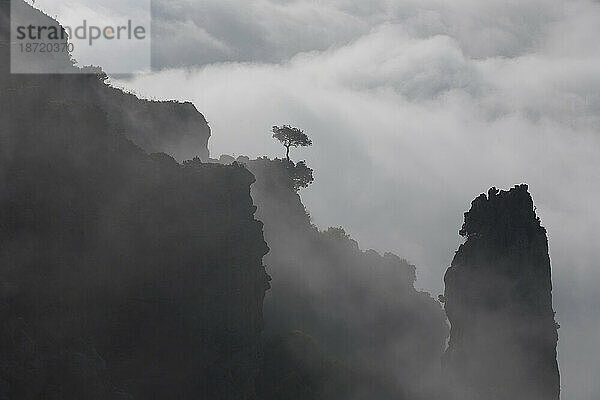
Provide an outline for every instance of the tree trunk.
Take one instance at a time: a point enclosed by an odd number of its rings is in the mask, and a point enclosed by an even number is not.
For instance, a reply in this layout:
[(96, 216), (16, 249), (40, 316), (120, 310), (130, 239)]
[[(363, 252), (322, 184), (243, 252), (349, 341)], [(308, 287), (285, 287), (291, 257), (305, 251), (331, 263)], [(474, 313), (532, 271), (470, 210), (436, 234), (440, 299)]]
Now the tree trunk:
[(286, 146), (286, 157), (289, 164), (290, 161), (289, 154), (290, 150), (290, 146)]

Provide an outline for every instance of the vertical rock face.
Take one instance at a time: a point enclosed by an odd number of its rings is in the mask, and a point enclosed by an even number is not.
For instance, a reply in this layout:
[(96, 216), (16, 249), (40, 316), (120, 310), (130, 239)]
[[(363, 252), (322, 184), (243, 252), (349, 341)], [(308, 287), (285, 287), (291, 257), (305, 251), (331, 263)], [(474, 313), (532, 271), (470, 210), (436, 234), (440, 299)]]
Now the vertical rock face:
[(265, 301), (265, 366), (261, 375), (259, 397), (263, 400), (327, 399), (332, 400), (429, 399), (438, 398), (439, 389), (436, 385), (448, 331), (442, 308), (430, 295), (415, 288), (416, 267), (392, 253), (380, 254), (372, 250), (365, 251), (341, 228), (331, 228), (321, 232), (313, 224), (294, 186), (293, 177), (285, 161), (262, 159), (250, 160), (239, 157), (236, 161), (245, 163), (258, 181), (252, 185), (252, 196), (258, 208), (257, 216), (265, 225), (264, 232), (271, 251), (265, 258), (273, 285)]
[[(268, 285), (262, 259), (268, 250), (262, 234), (262, 224), (254, 218), (255, 208), (249, 193), (254, 177), (240, 165), (223, 166), (189, 162), (182, 165), (164, 154), (147, 155), (121, 135), (110, 131), (110, 124), (100, 109), (73, 104), (19, 107), (32, 101), (29, 96), (14, 95), (11, 104), (1, 103), (10, 111), (9, 129), (0, 131), (0, 243), (0, 399), (177, 399), (254, 400), (254, 381), (260, 364), (263, 296)], [(46, 110), (33, 119), (20, 110)]]
[(451, 338), (443, 361), (457, 399), (511, 400), (550, 400), (559, 398), (560, 381), (556, 357), (557, 331), (552, 304), (551, 270), (546, 233), (535, 213), (533, 202), (526, 185), (519, 185), (508, 191), (490, 189), (487, 196), (482, 194), (473, 201), (460, 233), (467, 240), (459, 248), (445, 277), (445, 309), (451, 325)]
[[(107, 87), (97, 75), (9, 75), (8, 29), (9, 1), (0, 0), (0, 399), (189, 400), (256, 400), (255, 383), (261, 361), (262, 303), (268, 283), (262, 259), (267, 252), (262, 223), (255, 219), (250, 187), (255, 177), (239, 164), (227, 166), (204, 164), (198, 159), (180, 164), (166, 154), (149, 154), (140, 148), (138, 132), (147, 133), (143, 145), (160, 146), (156, 139), (163, 130), (167, 138), (192, 136), (196, 125), (202, 130), (204, 119), (191, 105), (143, 101)], [(14, 8), (46, 19), (23, 1)], [(205, 146), (208, 129), (193, 154), (208, 155)], [(121, 106), (106, 107), (107, 98)]]

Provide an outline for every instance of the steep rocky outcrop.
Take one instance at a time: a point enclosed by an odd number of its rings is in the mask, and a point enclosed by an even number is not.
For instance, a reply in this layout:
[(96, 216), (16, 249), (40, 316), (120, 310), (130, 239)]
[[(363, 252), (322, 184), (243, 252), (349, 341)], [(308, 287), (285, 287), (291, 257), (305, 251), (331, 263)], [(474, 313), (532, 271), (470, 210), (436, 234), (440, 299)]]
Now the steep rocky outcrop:
[[(26, 91), (31, 96), (45, 99), (49, 102), (62, 102), (66, 99), (73, 103), (88, 104), (99, 107), (106, 113), (111, 129), (124, 134), (147, 152), (163, 152), (173, 155), (179, 162), (196, 156), (206, 161), (209, 155), (208, 144), (211, 132), (205, 117), (190, 102), (160, 101), (144, 100), (106, 84), (106, 75), (98, 67), (87, 67), (83, 70), (93, 72), (82, 76), (78, 67), (73, 65), (73, 61), (67, 52), (48, 53), (32, 59), (32, 63), (41, 60), (43, 64), (39, 70), (63, 70), (69, 74), (42, 75), (36, 74), (10, 75), (10, 6), (11, 2), (7, 0), (0, 0), (0, 55), (2, 59), (0, 66), (0, 87), (9, 92), (17, 91)], [(53, 26), (62, 29), (56, 21), (23, 1), (14, 1), (12, 11), (12, 18), (21, 21), (24, 26), (31, 24), (44, 27)], [(19, 51), (17, 43), (12, 43), (13, 51)], [(49, 67), (49, 63), (60, 66)]]
[(142, 100), (133, 94), (125, 93), (118, 89), (102, 84), (97, 84), (95, 93), (97, 97), (93, 100), (105, 110), (112, 126), (117, 130), (121, 129), (126, 136), (139, 146), (149, 152), (162, 152), (172, 155), (179, 161), (187, 160), (197, 157), (203, 160), (207, 160), (209, 156), (208, 143), (211, 133), (210, 128), (205, 118), (192, 103), (187, 102)]
[[(261, 257), (268, 251), (262, 235), (262, 224), (253, 218), (255, 209), (249, 191), (254, 176), (241, 166), (224, 166), (188, 163), (182, 166), (164, 154), (147, 155), (122, 136), (112, 133), (103, 112), (71, 104), (66, 107), (38, 104), (34, 109), (46, 110), (34, 120), (25, 115), (18, 117), (19, 96), (12, 96), (12, 105), (3, 104), (12, 114), (10, 129), (1, 133), (3, 155), (0, 159), (0, 277), (4, 344), (0, 350), (1, 378), (10, 384), (10, 399), (51, 398), (59, 391), (66, 398), (90, 398), (92, 380), (81, 375), (81, 388), (74, 392), (64, 386), (80, 368), (65, 360), (79, 359), (80, 354), (100, 354), (102, 368), (93, 374), (139, 399), (253, 399), (254, 379), (258, 373), (263, 296), (268, 284)], [(25, 339), (35, 351), (20, 351), (15, 345)]]
[(441, 306), (429, 294), (415, 289), (416, 267), (390, 252), (382, 255), (372, 250), (365, 251), (341, 228), (330, 228), (321, 232), (313, 225), (296, 189), (295, 172), (284, 160), (254, 159), (239, 157), (236, 162), (244, 163), (256, 177), (251, 193), (258, 208), (257, 216), (265, 225), (265, 237), (271, 250), (264, 260), (272, 279), (272, 287), (265, 300), (265, 366), (260, 382), (272, 382), (271, 386), (263, 385), (261, 394), (265, 400), (300, 398), (305, 399), (430, 399), (440, 395), (439, 378), (440, 361), (447, 335), (447, 328)]
[[(9, 400), (70, 399), (165, 399), (248, 400), (256, 398), (255, 388), (261, 360), (262, 303), (269, 282), (261, 259), (268, 251), (249, 191), (254, 176), (240, 164), (225, 166), (194, 161), (181, 164), (164, 153), (149, 154), (124, 135), (137, 129), (129, 117), (113, 118), (120, 110), (107, 108), (99, 98), (104, 84), (101, 75), (8, 75), (6, 25), (2, 24), (2, 41), (0, 109), (0, 398)], [(144, 102), (122, 94), (125, 100), (120, 111), (165, 109), (158, 117), (180, 121), (179, 105)], [(158, 135), (165, 126), (152, 122), (156, 115), (148, 115), (143, 131), (150, 125)], [(0, 16), (6, 21), (9, 2), (2, 0)], [(176, 121), (171, 127), (174, 133), (179, 127)], [(23, 3), (23, 10), (35, 11)], [(183, 114), (195, 113), (187, 107)]]
[(467, 213), (460, 233), (467, 241), (460, 246), (445, 277), (445, 310), (451, 325), (450, 343), (445, 356), (445, 367), (457, 399), (518, 400), (555, 400), (559, 398), (560, 384), (556, 355), (557, 331), (552, 304), (551, 270), (546, 233), (535, 213), (533, 202), (526, 185), (518, 185), (508, 191), (500, 191), (494, 188), (476, 198)]

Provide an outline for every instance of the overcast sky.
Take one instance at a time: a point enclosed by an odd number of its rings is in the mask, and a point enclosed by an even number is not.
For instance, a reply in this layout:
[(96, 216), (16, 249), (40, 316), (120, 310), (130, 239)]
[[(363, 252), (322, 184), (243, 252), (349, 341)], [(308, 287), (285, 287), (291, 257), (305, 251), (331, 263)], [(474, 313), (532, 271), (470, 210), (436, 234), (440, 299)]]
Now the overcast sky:
[(311, 149), (291, 152), (294, 159), (305, 159), (315, 170), (315, 183), (301, 195), (319, 228), (342, 225), (366, 248), (393, 251), (418, 265), (419, 285), (435, 295), (442, 292), (442, 278), (460, 240), (457, 233), (471, 200), (492, 186), (507, 188), (522, 181), (528, 183), (541, 218), (549, 234), (560, 335), (560, 357), (564, 400), (597, 400), (600, 396), (600, 278), (598, 255), (600, 216), (600, 2), (593, 1), (365, 0), (161, 0), (154, 3), (153, 28), (155, 73), (113, 83), (150, 98), (192, 100), (212, 125), (211, 155), (283, 156), (283, 149), (269, 136), (272, 124), (291, 124), (305, 129), (315, 142)]

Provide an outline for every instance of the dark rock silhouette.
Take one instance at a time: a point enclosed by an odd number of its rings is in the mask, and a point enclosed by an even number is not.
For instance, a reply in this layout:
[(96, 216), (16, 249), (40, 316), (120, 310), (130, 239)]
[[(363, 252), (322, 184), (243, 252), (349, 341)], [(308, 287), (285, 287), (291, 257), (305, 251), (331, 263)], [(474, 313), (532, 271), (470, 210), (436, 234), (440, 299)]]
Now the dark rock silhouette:
[(451, 336), (444, 362), (456, 399), (491, 400), (555, 400), (559, 398), (560, 384), (556, 349), (558, 337), (552, 304), (551, 272), (546, 231), (540, 224), (527, 185), (518, 185), (508, 191), (500, 191), (494, 188), (476, 198), (467, 213), (460, 233), (467, 241), (460, 246), (445, 277), (445, 310), (451, 325)]
[[(187, 115), (198, 123), (201, 137), (204, 118), (185, 105), (142, 101), (104, 86), (102, 75), (9, 75), (8, 70), (8, 1), (0, 1), (1, 82), (0, 91), (0, 399), (36, 400), (40, 399), (247, 400), (256, 398), (255, 388), (261, 360), (262, 303), (269, 282), (261, 260), (268, 250), (250, 193), (253, 175), (240, 164), (226, 166), (196, 162), (181, 164), (165, 153), (148, 154), (125, 135), (138, 131), (150, 136), (142, 144), (152, 143), (151, 137), (167, 129), (153, 118), (171, 118), (172, 140)], [(104, 97), (121, 98), (120, 107), (107, 108)], [(23, 2), (21, 10), (46, 18)], [(135, 127), (136, 119), (138, 114), (147, 120)]]
[(104, 109), (112, 126), (116, 130), (127, 128), (122, 132), (136, 144), (148, 152), (163, 152), (175, 156), (179, 162), (197, 157), (206, 161), (209, 157), (208, 144), (211, 132), (205, 117), (200, 113), (192, 103), (186, 102), (141, 100), (137, 96), (103, 84), (97, 84), (93, 93), (96, 97), (92, 99)]
[[(62, 102), (66, 99), (74, 103), (92, 104), (100, 108), (106, 113), (111, 129), (124, 134), (135, 143), (149, 153), (162, 152), (173, 155), (180, 161), (198, 156), (203, 160), (209, 159), (208, 142), (211, 132), (205, 117), (190, 102), (161, 101), (143, 100), (132, 94), (124, 92), (105, 84), (106, 76), (99, 67), (82, 68), (95, 73), (86, 75), (71, 74), (80, 70), (73, 62), (68, 53), (45, 53), (41, 57), (46, 68), (50, 62), (61, 67), (51, 67), (72, 73), (47, 75), (41, 74), (10, 75), (10, 17), (16, 20), (22, 20), (25, 26), (33, 22), (40, 26), (55, 26), (62, 29), (56, 21), (23, 1), (14, 1), (11, 14), (9, 0), (0, 0), (0, 56), (3, 60), (0, 64), (0, 87), (10, 92), (17, 90), (50, 102)], [(47, 85), (46, 81), (53, 81), (55, 85)], [(16, 42), (12, 50), (18, 51)]]
[[(330, 228), (321, 232), (314, 226), (297, 192), (296, 173), (285, 160), (261, 158), (255, 160), (239, 157), (237, 162), (243, 162), (256, 177), (251, 192), (258, 209), (257, 216), (264, 224), (265, 237), (271, 250), (264, 260), (272, 279), (272, 287), (265, 300), (265, 366), (259, 380), (263, 385), (260, 392), (264, 400), (305, 399), (429, 399), (439, 395), (440, 360), (447, 335), (447, 327), (441, 306), (429, 294), (415, 289), (416, 267), (390, 252), (382, 255), (372, 250), (365, 251), (341, 228)], [(281, 390), (281, 379), (285, 379), (288, 391)]]
[(301, 331), (296, 330), (271, 336), (264, 347), (264, 362), (258, 380), (257, 391), (261, 399), (265, 400), (274, 399), (296, 400), (321, 399), (350, 399), (358, 395), (356, 391), (357, 383), (364, 379), (361, 375), (350, 368), (338, 359), (332, 357), (318, 342), (315, 338)]

